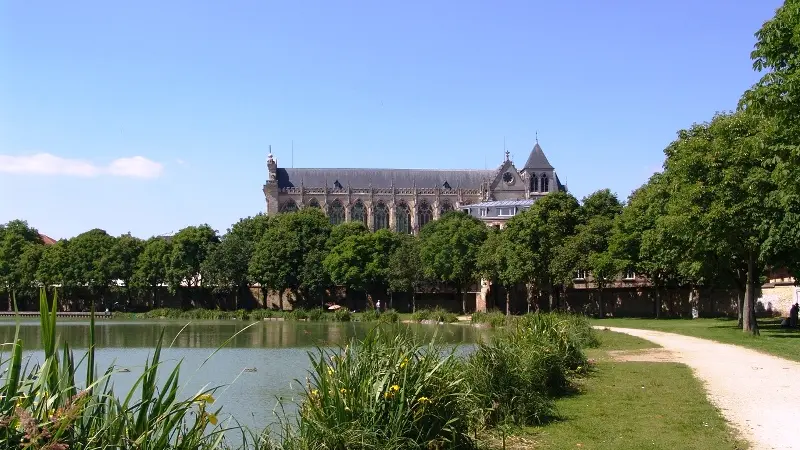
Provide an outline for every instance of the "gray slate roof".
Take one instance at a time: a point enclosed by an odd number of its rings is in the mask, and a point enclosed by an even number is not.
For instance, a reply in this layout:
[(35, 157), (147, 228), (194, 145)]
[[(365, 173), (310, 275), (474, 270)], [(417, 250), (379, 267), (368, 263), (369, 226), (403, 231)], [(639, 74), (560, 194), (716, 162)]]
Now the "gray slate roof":
[(431, 188), (442, 187), (446, 181), (452, 189), (464, 188), (469, 189), (477, 189), (483, 181), (492, 181), (496, 174), (496, 169), (486, 170), (446, 170), (424, 169), (368, 169), (346, 168), (339, 169), (333, 168), (328, 169), (316, 168), (278, 168), (277, 173), (279, 188), (298, 187), (302, 184), (307, 187), (316, 187), (333, 186), (337, 180), (343, 187), (350, 186), (354, 188), (389, 188), (393, 186), (399, 188)]
[(524, 169), (553, 169), (553, 166), (549, 162), (544, 154), (542, 149), (537, 142), (533, 148), (524, 166)]

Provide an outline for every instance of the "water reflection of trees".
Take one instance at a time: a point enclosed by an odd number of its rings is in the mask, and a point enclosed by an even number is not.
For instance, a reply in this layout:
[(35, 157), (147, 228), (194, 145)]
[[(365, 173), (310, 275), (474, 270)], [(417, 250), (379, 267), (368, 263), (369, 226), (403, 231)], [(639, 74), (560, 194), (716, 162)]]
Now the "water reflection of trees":
[[(126, 348), (152, 348), (163, 332), (164, 345), (185, 348), (216, 348), (231, 340), (225, 346), (235, 348), (273, 348), (331, 346), (342, 344), (352, 337), (363, 337), (376, 325), (363, 323), (267, 322), (251, 324), (243, 322), (197, 322), (191, 323), (171, 322), (122, 322), (98, 323), (96, 329), (97, 347)], [(470, 326), (458, 325), (439, 326), (423, 325), (395, 325), (409, 328), (422, 339), (430, 339), (435, 336), (447, 344), (474, 343), (488, 332)], [(88, 343), (88, 322), (63, 322), (58, 326), (59, 342), (67, 342), (74, 348), (86, 347)], [(38, 322), (26, 322), (21, 326), (20, 336), (26, 344), (26, 348), (41, 347)], [(14, 323), (0, 323), (0, 342), (12, 342), (15, 329)]]

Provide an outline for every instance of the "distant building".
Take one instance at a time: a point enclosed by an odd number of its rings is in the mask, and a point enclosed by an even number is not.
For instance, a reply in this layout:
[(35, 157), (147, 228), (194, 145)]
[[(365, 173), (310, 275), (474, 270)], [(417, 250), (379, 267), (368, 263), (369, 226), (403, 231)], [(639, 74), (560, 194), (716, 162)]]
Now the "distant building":
[(56, 240), (46, 235), (39, 233), (39, 236), (43, 243), (43, 244), (47, 246), (56, 244), (57, 242)]
[[(267, 161), (268, 179), (263, 187), (268, 216), (309, 207), (322, 209), (334, 224), (350, 221), (361, 221), (371, 230), (387, 228), (401, 233), (417, 233), (421, 227), (451, 210), (462, 209), (473, 215), (473, 209), (464, 206), (475, 206), (476, 217), (490, 224), (502, 224), (508, 210), (498, 206), (496, 210), (493, 202), (512, 201), (515, 214), (538, 199), (555, 190), (566, 190), (537, 141), (523, 166), (517, 169), (506, 151), (506, 158), (498, 168), (488, 170), (466, 169), (425, 169), (283, 168), (270, 152)], [(479, 204), (483, 207), (496, 216), (480, 216)]]

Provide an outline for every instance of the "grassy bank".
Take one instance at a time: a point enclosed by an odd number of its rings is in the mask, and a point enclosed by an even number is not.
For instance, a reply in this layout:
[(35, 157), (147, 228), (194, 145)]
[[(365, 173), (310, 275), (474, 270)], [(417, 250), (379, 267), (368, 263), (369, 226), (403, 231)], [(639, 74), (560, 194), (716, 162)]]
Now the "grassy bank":
[[(608, 352), (614, 350), (640, 351), (658, 346), (639, 338), (607, 331), (598, 331), (600, 346), (589, 351), (590, 356), (598, 359), (591, 375), (576, 382), (577, 394), (556, 399), (554, 406), (558, 416), (545, 425), (514, 430), (506, 439), (507, 449), (535, 448), (548, 449), (580, 448), (601, 450), (638, 449), (744, 449), (747, 443), (737, 439), (719, 412), (707, 400), (702, 386), (687, 366), (675, 363), (615, 362), (608, 357)], [(501, 438), (496, 434), (486, 441), (496, 448), (501, 448)]]
[(724, 319), (642, 319), (622, 318), (592, 319), (592, 325), (631, 328), (648, 329), (692, 336), (730, 344), (738, 345), (792, 360), (800, 362), (800, 329), (785, 329), (780, 327), (780, 319), (759, 319), (760, 336), (755, 336), (741, 331), (737, 326), (736, 320)]

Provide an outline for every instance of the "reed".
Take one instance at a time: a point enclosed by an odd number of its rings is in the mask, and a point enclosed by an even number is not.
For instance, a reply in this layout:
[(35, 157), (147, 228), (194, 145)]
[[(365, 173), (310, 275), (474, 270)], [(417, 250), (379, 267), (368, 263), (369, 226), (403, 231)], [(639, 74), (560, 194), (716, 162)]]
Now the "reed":
[[(206, 389), (186, 398), (179, 398), (180, 363), (167, 374), (166, 382), (158, 384), (163, 334), (141, 375), (130, 390), (122, 396), (116, 395), (110, 382), (114, 371), (110, 367), (100, 375), (95, 366), (94, 316), (90, 322), (89, 347), (78, 362), (68, 344), (58, 345), (56, 330), (57, 297), (49, 301), (43, 289), (40, 294), (41, 336), (43, 358), (40, 364), (23, 364), (23, 343), (19, 338), (19, 322), (13, 342), (4, 345), (9, 351), (0, 355), (0, 369), (5, 375), (0, 392), (0, 442), (15, 442), (23, 448), (58, 450), (99, 448), (180, 449), (212, 449), (229, 447), (224, 437), (224, 426), (218, 419), (219, 409), (213, 409), (215, 388)], [(75, 379), (82, 365), (87, 375), (82, 383)]]

